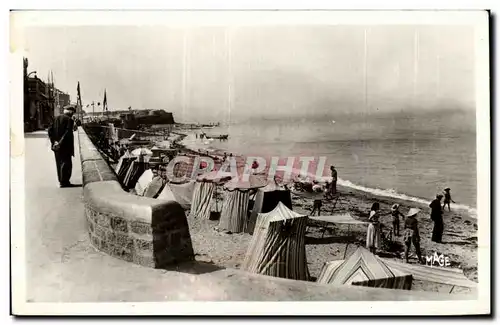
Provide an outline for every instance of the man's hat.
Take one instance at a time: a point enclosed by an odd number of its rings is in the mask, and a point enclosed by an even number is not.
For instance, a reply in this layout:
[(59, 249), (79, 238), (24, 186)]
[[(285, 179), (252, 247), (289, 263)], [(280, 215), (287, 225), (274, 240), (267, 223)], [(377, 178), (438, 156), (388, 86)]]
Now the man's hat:
[(450, 191), (452, 189), (448, 188), (445, 188), (444, 191)]
[(442, 198), (443, 196), (443, 195), (439, 193), (439, 194), (436, 195), (436, 198)]
[(76, 111), (76, 107), (73, 105), (67, 105), (62, 108), (65, 110), (69, 110), (74, 112)]
[(420, 209), (415, 208), (411, 208), (407, 214), (406, 217), (411, 217), (417, 215), (420, 211)]
[(399, 204), (394, 204), (391, 208), (391, 210), (395, 211), (396, 210), (399, 208)]

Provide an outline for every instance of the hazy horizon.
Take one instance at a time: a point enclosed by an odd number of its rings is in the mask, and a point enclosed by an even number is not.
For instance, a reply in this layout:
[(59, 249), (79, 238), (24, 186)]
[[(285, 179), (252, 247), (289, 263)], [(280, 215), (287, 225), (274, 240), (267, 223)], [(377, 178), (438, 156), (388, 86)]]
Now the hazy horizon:
[(475, 111), (474, 31), (472, 27), (449, 26), (278, 26), (173, 28), (166, 26), (41, 27), (24, 29), (24, 46), (29, 63), (29, 71), (36, 70), (39, 78), (46, 81), (49, 71), (53, 71), (56, 87), (70, 94), (72, 102), (76, 102), (76, 84), (80, 81), (84, 110), (91, 101), (101, 102), (106, 88), (109, 109), (163, 109), (173, 113), (177, 120), (183, 122), (224, 122), (254, 117), (275, 118), (282, 116), (300, 117), (317, 116), (331, 117), (340, 114), (412, 112), (446, 110)]

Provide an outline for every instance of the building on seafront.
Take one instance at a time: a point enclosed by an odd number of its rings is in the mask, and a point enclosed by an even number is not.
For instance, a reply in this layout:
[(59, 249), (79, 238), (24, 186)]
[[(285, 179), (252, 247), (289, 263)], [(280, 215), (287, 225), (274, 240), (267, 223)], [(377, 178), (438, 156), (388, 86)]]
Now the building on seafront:
[(53, 95), (55, 103), (54, 104), (54, 117), (55, 117), (63, 113), (63, 107), (71, 104), (71, 100), (70, 95), (54, 87), (53, 90)]
[(49, 76), (47, 83), (36, 76), (36, 71), (28, 72), (28, 67), (29, 63), (27, 58), (24, 58), (23, 66), (24, 78), (24, 129), (28, 132), (43, 129), (48, 127), (56, 116), (60, 115), (64, 106), (70, 104), (70, 95), (54, 87), (53, 77)]

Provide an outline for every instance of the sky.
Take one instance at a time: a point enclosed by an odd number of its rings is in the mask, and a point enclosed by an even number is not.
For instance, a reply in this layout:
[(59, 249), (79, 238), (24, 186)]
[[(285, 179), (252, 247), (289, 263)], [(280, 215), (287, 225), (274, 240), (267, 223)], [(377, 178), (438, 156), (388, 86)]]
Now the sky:
[(386, 113), (406, 111), (451, 110), (475, 110), (474, 31), (472, 27), (460, 26), (390, 26), (322, 25), (177, 27), (160, 26), (68, 26), (25, 28), (22, 33), (24, 50), (29, 61), (29, 71), (36, 70), (39, 78), (46, 80), (48, 73), (52, 71), (57, 89), (70, 93), (72, 101), (76, 101), (76, 84), (80, 81), (83, 107), (92, 102), (101, 102), (106, 88), (109, 109), (163, 109), (173, 113), (177, 120), (183, 122), (224, 122), (259, 117), (332, 116), (349, 113)]

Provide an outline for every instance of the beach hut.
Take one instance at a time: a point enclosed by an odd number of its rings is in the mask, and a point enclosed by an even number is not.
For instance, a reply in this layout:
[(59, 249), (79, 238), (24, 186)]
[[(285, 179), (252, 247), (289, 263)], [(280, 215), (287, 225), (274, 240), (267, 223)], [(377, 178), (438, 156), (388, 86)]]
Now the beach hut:
[(127, 150), (120, 158), (115, 168), (115, 172), (118, 176), (121, 181), (124, 177), (126, 172), (130, 166), (131, 162), (137, 159), (136, 157), (131, 155), (129, 151)]
[(382, 261), (392, 269), (394, 269), (411, 274), (415, 280), (437, 283), (451, 287), (450, 293), (457, 287), (467, 288), (473, 290), (477, 290), (478, 283), (470, 280), (464, 275), (463, 270), (449, 267), (440, 267), (424, 265), (404, 263), (393, 259), (381, 258)]
[(159, 176), (155, 176), (152, 180), (147, 186), (144, 191), (143, 195), (144, 197), (155, 198), (159, 195), (161, 191), (165, 184), (165, 182), (163, 178)]
[(359, 247), (348, 259), (328, 262), (324, 264), (316, 283), (338, 285), (353, 285), (393, 289), (401, 289), (410, 290), (412, 284), (413, 278), (410, 273), (395, 268), (389, 267), (386, 263), (363, 247)]
[(151, 169), (146, 169), (142, 174), (137, 181), (134, 188), (137, 195), (142, 196), (143, 196), (144, 193), (146, 189), (153, 179), (154, 175)]
[(210, 219), (211, 214), (211, 210), (212, 200), (216, 191), (216, 186), (224, 183), (231, 179), (232, 173), (212, 171), (198, 176), (196, 180), (191, 207), (191, 213), (193, 216), (208, 219)]
[(167, 201), (176, 201), (186, 210), (190, 208), (193, 196), (195, 185), (195, 181), (190, 181), (190, 182), (179, 184), (170, 183), (166, 183), (157, 198), (157, 199)]
[(259, 214), (252, 239), (243, 264), (243, 269), (249, 272), (278, 277), (299, 280), (308, 280), (309, 278), (305, 248), (305, 234), (308, 218), (293, 211), (280, 202), (271, 212)]
[(228, 231), (234, 233), (239, 233), (244, 231), (248, 220), (248, 208), (250, 196), (250, 192), (266, 186), (268, 182), (264, 175), (247, 175), (249, 179), (246, 179), (242, 176), (238, 178), (234, 178), (223, 186), (224, 196), (218, 229)]
[(251, 213), (245, 231), (250, 234), (253, 234), (254, 229), (258, 214), (261, 213), (266, 213), (271, 211), (281, 202), (291, 210), (292, 210), (292, 203), (290, 191), (284, 187), (278, 185), (274, 180), (274, 182), (270, 181), (265, 187), (258, 189), (255, 198)]
[(147, 168), (147, 164), (146, 162), (133, 160), (129, 165), (129, 166), (122, 180), (123, 185), (128, 189), (134, 188), (138, 180), (143, 173)]

